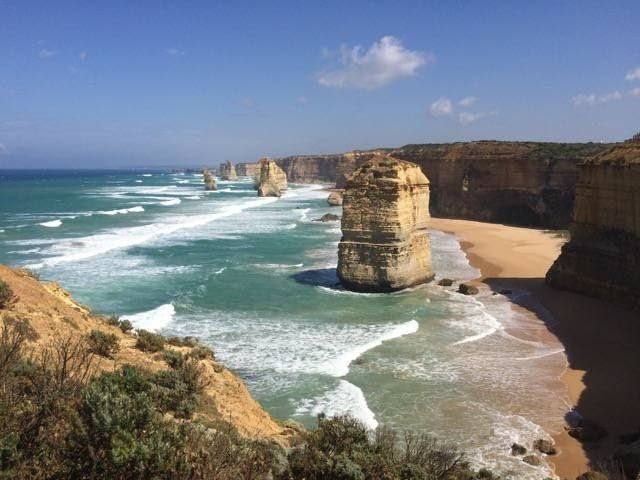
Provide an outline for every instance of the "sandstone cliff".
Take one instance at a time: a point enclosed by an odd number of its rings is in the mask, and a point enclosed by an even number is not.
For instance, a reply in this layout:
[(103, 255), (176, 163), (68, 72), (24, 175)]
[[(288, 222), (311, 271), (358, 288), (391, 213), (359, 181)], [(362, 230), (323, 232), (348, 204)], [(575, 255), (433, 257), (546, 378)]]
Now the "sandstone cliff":
[(428, 281), (432, 279), (430, 240), (427, 229), (429, 218), (429, 181), (416, 165), (386, 156), (376, 155), (356, 171), (346, 183), (343, 202), (342, 237), (339, 246), (338, 276), (346, 288), (358, 291), (393, 291)]
[(238, 178), (235, 167), (231, 162), (227, 161), (227, 162), (220, 164), (218, 169), (219, 175), (221, 180), (230, 181), (234, 181)]
[(446, 144), (407, 145), (401, 148), (351, 152), (340, 155), (296, 156), (279, 159), (279, 163), (287, 173), (290, 181), (305, 183), (336, 181), (336, 188), (344, 188), (346, 178), (376, 153), (388, 153), (394, 157), (418, 164), (431, 182), (431, 213), (436, 216), (554, 228), (567, 227), (571, 221), (576, 182), (578, 177), (577, 165), (582, 161), (611, 147), (603, 144), (571, 144), (528, 142), (480, 141)]
[(259, 163), (238, 163), (235, 167), (238, 176), (247, 176), (255, 179), (260, 169)]
[(571, 239), (563, 248), (561, 254), (547, 274), (547, 282), (554, 287), (570, 290), (622, 304), (634, 308), (640, 308), (640, 142), (628, 142), (613, 148), (583, 163), (580, 167), (580, 176), (576, 189), (576, 202), (573, 223), (571, 227)]
[(214, 176), (210, 170), (208, 169), (204, 169), (202, 173), (203, 173), (204, 186), (206, 191), (212, 191), (216, 190), (216, 181)]
[(272, 159), (266, 158), (260, 159), (260, 171), (256, 178), (256, 184), (258, 192), (258, 196), (262, 197), (269, 196), (273, 196), (280, 197), (283, 190), (286, 190), (287, 186), (287, 177), (285, 173)]
[[(0, 279), (8, 284), (14, 293), (14, 301), (5, 309), (0, 308), (0, 319), (15, 318), (27, 321), (38, 335), (31, 345), (36, 350), (50, 343), (53, 339), (74, 335), (85, 335), (95, 329), (117, 336), (119, 350), (110, 358), (99, 357), (95, 374), (114, 369), (125, 364), (131, 364), (150, 371), (164, 370), (167, 364), (156, 354), (143, 352), (135, 348), (136, 340), (135, 335), (124, 333), (118, 328), (109, 324), (101, 317), (93, 315), (88, 308), (75, 302), (69, 294), (55, 283), (40, 282), (22, 270), (16, 270), (0, 265)], [(208, 358), (201, 361), (206, 386), (195, 414), (195, 419), (215, 421), (223, 420), (235, 426), (241, 434), (254, 438), (273, 439), (286, 446), (295, 435), (293, 431), (280, 425), (253, 399), (243, 383), (236, 375), (214, 360)], [(187, 354), (192, 347), (167, 347)]]

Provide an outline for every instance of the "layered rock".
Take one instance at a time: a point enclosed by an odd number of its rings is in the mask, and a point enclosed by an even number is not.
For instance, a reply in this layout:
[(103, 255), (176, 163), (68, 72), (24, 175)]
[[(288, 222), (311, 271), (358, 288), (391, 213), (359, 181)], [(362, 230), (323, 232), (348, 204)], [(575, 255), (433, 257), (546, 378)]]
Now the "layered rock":
[(237, 180), (238, 176), (237, 176), (235, 167), (229, 160), (227, 162), (220, 164), (218, 170), (219, 175), (221, 180), (229, 181), (233, 181)]
[(614, 302), (633, 308), (640, 308), (640, 142), (629, 142), (620, 145), (590, 159), (580, 166), (580, 176), (576, 189), (576, 198), (574, 221), (571, 227), (571, 240), (563, 246), (561, 254), (547, 274), (547, 282), (554, 287), (573, 291)]
[(260, 171), (256, 178), (256, 184), (259, 197), (272, 196), (281, 197), (282, 191), (287, 189), (287, 177), (284, 171), (277, 165), (275, 161), (269, 158), (264, 158), (260, 160)]
[(431, 280), (433, 276), (431, 265), (430, 239), (427, 229), (429, 218), (429, 180), (416, 165), (390, 157), (377, 155), (364, 164), (347, 181), (344, 195), (342, 225), (342, 238), (339, 244), (338, 276), (345, 287), (357, 291), (380, 292), (394, 291)]
[(204, 187), (206, 191), (212, 191), (216, 190), (216, 181), (214, 176), (210, 170), (209, 169), (205, 169), (202, 171), (204, 183)]
[(243, 176), (250, 177), (255, 179), (257, 175), (260, 170), (260, 166), (259, 163), (238, 163), (235, 167), (238, 176)]
[(327, 203), (332, 206), (342, 206), (343, 202), (343, 191), (341, 190), (335, 190), (330, 193), (327, 199)]
[(336, 188), (343, 188), (346, 180), (346, 173), (351, 174), (354, 170), (376, 154), (381, 152), (374, 151), (366, 152), (355, 151), (342, 154), (314, 155), (306, 155), (292, 156), (276, 159), (276, 161), (286, 174), (289, 181), (293, 183), (336, 183)]

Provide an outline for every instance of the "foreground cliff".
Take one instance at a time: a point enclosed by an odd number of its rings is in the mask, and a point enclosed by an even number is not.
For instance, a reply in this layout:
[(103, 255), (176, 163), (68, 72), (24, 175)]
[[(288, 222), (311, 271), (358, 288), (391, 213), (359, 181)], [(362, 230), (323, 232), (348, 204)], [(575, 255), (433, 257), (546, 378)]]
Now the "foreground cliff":
[(344, 188), (347, 177), (375, 154), (384, 153), (419, 165), (431, 184), (430, 210), (434, 216), (553, 228), (563, 228), (570, 225), (578, 173), (577, 165), (586, 159), (611, 147), (607, 145), (590, 143), (573, 144), (530, 142), (478, 141), (446, 144), (431, 144), (409, 145), (398, 148), (351, 152), (339, 155), (295, 156), (278, 159), (278, 163), (287, 173), (290, 181), (306, 183), (335, 182), (337, 188)]
[(640, 308), (640, 142), (627, 142), (594, 157), (580, 166), (580, 176), (576, 189), (576, 201), (574, 219), (571, 229), (571, 239), (563, 248), (561, 254), (547, 274), (547, 282), (557, 288), (574, 291), (634, 308)]
[(256, 177), (256, 185), (259, 197), (271, 196), (280, 197), (283, 191), (287, 189), (287, 176), (277, 164), (272, 159), (264, 158), (259, 161), (260, 166), (260, 170)]
[(378, 154), (361, 167), (347, 181), (343, 199), (342, 238), (339, 244), (339, 255), (337, 273), (343, 285), (350, 290), (373, 292), (397, 290), (428, 281), (432, 279), (430, 240), (427, 229), (429, 218), (429, 181), (416, 165)]

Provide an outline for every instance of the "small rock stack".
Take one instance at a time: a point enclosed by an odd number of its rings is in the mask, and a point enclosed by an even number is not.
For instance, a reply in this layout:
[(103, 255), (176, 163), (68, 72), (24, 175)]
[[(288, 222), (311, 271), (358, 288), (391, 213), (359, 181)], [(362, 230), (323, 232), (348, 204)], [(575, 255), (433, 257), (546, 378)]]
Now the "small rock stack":
[(216, 181), (214, 176), (210, 170), (208, 169), (204, 169), (202, 173), (203, 175), (205, 190), (208, 191), (212, 191), (216, 190)]
[(287, 189), (287, 178), (285, 172), (277, 165), (275, 161), (269, 158), (264, 158), (259, 161), (260, 169), (258, 174), (256, 177), (256, 185), (259, 197), (272, 196), (279, 197), (282, 195), (282, 191)]
[(236, 181), (238, 177), (236, 173), (236, 170), (233, 164), (229, 161), (226, 162), (219, 165), (219, 175), (221, 180), (230, 181)]

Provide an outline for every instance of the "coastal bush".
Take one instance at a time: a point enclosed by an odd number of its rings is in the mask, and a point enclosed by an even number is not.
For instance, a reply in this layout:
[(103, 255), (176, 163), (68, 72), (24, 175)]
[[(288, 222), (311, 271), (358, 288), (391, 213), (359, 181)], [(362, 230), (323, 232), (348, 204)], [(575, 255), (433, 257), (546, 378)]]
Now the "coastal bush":
[(189, 358), (194, 358), (200, 360), (206, 359), (215, 360), (215, 356), (212, 349), (204, 345), (198, 345), (194, 347), (188, 354)]
[(113, 356), (119, 349), (119, 343), (117, 335), (93, 329), (88, 336), (89, 347), (93, 353), (106, 358), (113, 358)]
[(165, 411), (172, 411), (176, 417), (190, 419), (198, 404), (198, 397), (206, 385), (203, 380), (201, 365), (195, 359), (183, 360), (177, 361), (174, 367), (168, 370), (158, 372), (153, 375), (151, 379), (156, 386), (158, 405)]
[(123, 333), (128, 333), (132, 331), (134, 327), (133, 328), (133, 324), (127, 319), (123, 319), (125, 320), (119, 320), (118, 326)]
[(169, 367), (174, 368), (178, 368), (183, 365), (185, 361), (185, 357), (183, 356), (181, 352), (173, 350), (165, 350), (162, 355), (163, 360), (167, 363)]
[(0, 279), (0, 309), (7, 307), (13, 298), (13, 291), (9, 285), (4, 281)]
[(180, 347), (194, 347), (200, 343), (196, 337), (188, 336), (181, 337), (177, 336), (173, 336), (167, 339), (167, 343), (173, 346)]
[(136, 348), (148, 352), (158, 352), (164, 350), (165, 339), (162, 335), (156, 334), (143, 329), (137, 329), (137, 339)]

